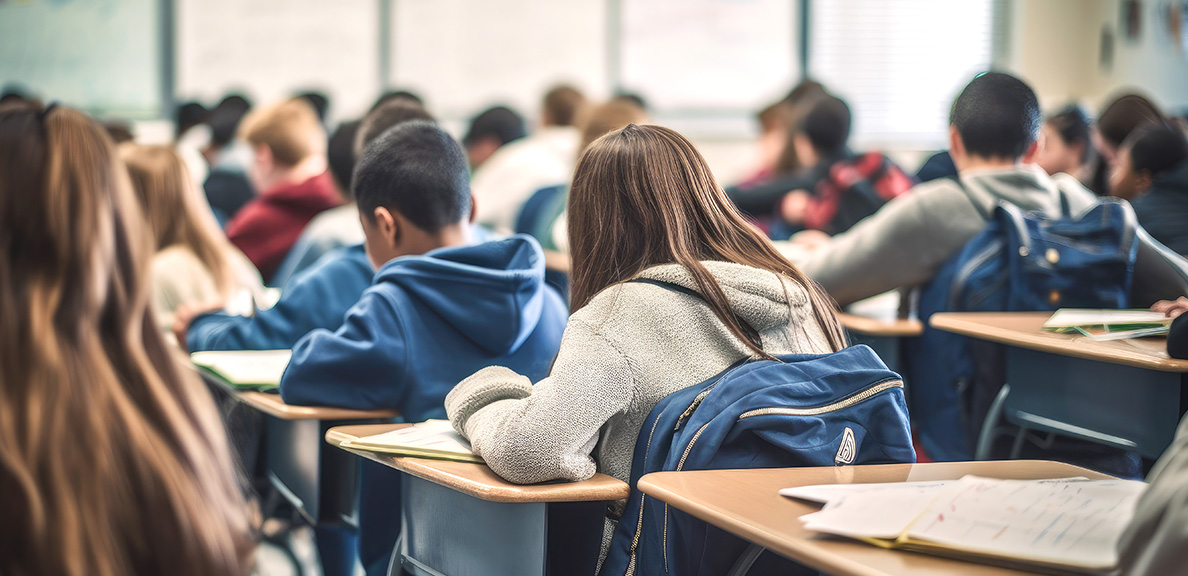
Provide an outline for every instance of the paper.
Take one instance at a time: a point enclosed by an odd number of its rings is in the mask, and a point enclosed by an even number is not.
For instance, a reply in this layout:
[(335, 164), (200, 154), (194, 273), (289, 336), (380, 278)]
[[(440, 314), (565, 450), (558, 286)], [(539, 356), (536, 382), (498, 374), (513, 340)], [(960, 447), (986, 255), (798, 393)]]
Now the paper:
[(1161, 313), (1144, 310), (1106, 310), (1084, 309), (1059, 309), (1043, 325), (1044, 329), (1071, 328), (1079, 326), (1103, 326), (1133, 324), (1170, 324), (1171, 320)]
[(291, 350), (270, 350), (268, 351), (205, 351), (191, 354), (191, 361), (200, 368), (234, 386), (252, 388), (268, 388), (278, 386), (291, 357)]
[(475, 462), (482, 462), (481, 458), (474, 454), (468, 441), (456, 432), (447, 420), (427, 420), (427, 421), (386, 433), (365, 437), (342, 443), (342, 447), (349, 447), (387, 453)]
[(885, 483), (846, 484), (833, 484), (793, 487), (780, 490), (779, 493), (784, 496), (821, 504), (826, 504), (852, 493), (865, 491), (882, 490), (892, 487), (931, 489), (940, 488), (954, 481), (947, 480), (943, 481), (919, 482)]
[(855, 538), (877, 538), (893, 540), (905, 532), (937, 496), (939, 490), (945, 490), (945, 484), (913, 483), (883, 484), (873, 489), (850, 491), (839, 497), (833, 497), (822, 511), (801, 517), (807, 529)]

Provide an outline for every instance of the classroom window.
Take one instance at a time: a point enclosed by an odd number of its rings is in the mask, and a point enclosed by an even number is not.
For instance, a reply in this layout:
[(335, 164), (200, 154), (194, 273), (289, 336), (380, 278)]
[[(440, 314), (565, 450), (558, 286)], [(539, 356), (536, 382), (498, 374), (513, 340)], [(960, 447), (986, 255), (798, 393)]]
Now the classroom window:
[(915, 0), (891, 3), (883, 0), (830, 0), (811, 3), (809, 18), (808, 74), (849, 102), (854, 114), (853, 138), (857, 146), (890, 147), (947, 148), (948, 114), (953, 98), (974, 75), (991, 67), (994, 32), (995, 0)]

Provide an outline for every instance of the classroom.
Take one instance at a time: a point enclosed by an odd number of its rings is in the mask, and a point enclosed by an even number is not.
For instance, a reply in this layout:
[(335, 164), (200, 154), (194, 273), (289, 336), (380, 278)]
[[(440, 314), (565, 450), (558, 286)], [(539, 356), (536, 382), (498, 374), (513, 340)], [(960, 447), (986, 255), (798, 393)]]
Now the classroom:
[(0, 0), (0, 576), (204, 576), (852, 576), (1077, 574), (1103, 576), (1188, 576), (1188, 0)]

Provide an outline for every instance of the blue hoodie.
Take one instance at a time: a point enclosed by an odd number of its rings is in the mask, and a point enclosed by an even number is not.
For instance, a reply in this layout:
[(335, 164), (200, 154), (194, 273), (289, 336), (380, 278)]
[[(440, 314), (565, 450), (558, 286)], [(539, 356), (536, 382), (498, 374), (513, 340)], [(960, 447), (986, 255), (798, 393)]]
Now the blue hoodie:
[(347, 310), (358, 301), (361, 295), (371, 284), (375, 273), (361, 244), (327, 253), (309, 270), (294, 277), (275, 306), (266, 310), (259, 310), (253, 318), (219, 313), (198, 316), (189, 326), (186, 337), (188, 349), (193, 352), (208, 350), (257, 350), (288, 349), (309, 332), (317, 328), (335, 329), (339, 327)]
[[(398, 409), (407, 422), (445, 417), (444, 397), (457, 383), (485, 366), (502, 365), (535, 381), (546, 376), (567, 322), (567, 310), (559, 295), (544, 283), (544, 258), (539, 244), (529, 236), (519, 235), (506, 240), (465, 247), (439, 249), (421, 256), (401, 257), (386, 263), (375, 276), (375, 282), (349, 311), (336, 332), (318, 328), (297, 342), (279, 390), (286, 403), (366, 409)], [(370, 574), (382, 571), (399, 533), (399, 476), (395, 471), (377, 466), (363, 466), (360, 493), (360, 559)]]

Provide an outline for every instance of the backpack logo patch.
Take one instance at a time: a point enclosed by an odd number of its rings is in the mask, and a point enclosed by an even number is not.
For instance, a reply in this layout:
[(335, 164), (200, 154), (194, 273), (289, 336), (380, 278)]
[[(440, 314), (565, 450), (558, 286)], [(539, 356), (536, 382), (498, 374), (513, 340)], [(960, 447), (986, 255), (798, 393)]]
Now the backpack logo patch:
[(850, 427), (846, 427), (844, 431), (843, 438), (835, 457), (835, 465), (845, 465), (852, 464), (856, 456), (856, 442), (854, 434)]

